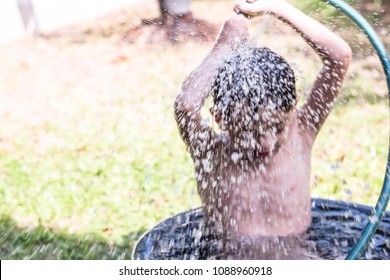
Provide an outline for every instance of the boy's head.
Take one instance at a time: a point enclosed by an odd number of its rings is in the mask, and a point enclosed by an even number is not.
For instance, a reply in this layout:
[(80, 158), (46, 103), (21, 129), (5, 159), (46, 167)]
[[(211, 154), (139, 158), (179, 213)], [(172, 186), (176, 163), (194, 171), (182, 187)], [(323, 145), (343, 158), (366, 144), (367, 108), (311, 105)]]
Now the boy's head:
[(283, 130), (283, 126), (288, 118), (292, 108), (296, 105), (297, 97), (295, 90), (295, 79), (294, 72), (285, 60), (279, 55), (267, 48), (249, 48), (251, 49), (240, 50), (234, 54), (221, 65), (211, 90), (214, 103), (212, 112), (222, 129), (237, 134), (244, 134), (252, 131), (250, 138), (255, 134), (265, 135), (270, 131), (277, 135), (279, 130)]

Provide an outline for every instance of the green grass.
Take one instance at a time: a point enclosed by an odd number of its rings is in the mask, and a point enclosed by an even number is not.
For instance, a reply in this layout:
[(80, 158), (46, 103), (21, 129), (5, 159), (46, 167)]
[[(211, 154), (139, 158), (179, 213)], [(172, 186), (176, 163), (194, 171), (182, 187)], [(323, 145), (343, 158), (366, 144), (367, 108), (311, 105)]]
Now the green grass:
[[(167, 45), (151, 47), (144, 51), (142, 46), (123, 46), (139, 55), (130, 61), (137, 70), (125, 80), (118, 78), (123, 84), (126, 94), (109, 94), (101, 96), (96, 92), (85, 93), (86, 101), (76, 94), (69, 97), (72, 102), (71, 114), (47, 118), (43, 124), (34, 124), (25, 119), (9, 118), (2, 126), (1, 131), (8, 136), (5, 145), (0, 147), (0, 259), (129, 259), (134, 244), (141, 234), (164, 218), (201, 205), (196, 191), (192, 163), (179, 136), (173, 116), (172, 105), (180, 83), (208, 51), (209, 46), (187, 44), (182, 46)], [(354, 62), (338, 104), (321, 131), (313, 151), (311, 188), (313, 197), (348, 200), (373, 206), (378, 196), (384, 176), (389, 135), (388, 105), (386, 96), (386, 85), (377, 60), (367, 59)], [(305, 85), (310, 84), (319, 66), (318, 61), (306, 58), (304, 54), (291, 53), (291, 57), (297, 60), (306, 71), (298, 78), (305, 78), (307, 82), (300, 80), (299, 89), (303, 92)], [(70, 92), (61, 90), (48, 97), (48, 103), (54, 105), (58, 103), (57, 98)], [(50, 41), (45, 43), (60, 52), (62, 48)]]

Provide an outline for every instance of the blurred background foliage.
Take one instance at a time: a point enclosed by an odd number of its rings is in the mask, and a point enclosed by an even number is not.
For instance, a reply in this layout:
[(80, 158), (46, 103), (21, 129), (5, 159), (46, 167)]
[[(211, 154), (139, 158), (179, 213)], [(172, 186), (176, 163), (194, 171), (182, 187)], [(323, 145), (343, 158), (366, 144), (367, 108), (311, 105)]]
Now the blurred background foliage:
[[(0, 47), (0, 172), (0, 259), (129, 259), (136, 240), (148, 229), (167, 217), (200, 205), (193, 176), (193, 164), (179, 136), (173, 116), (172, 105), (182, 81), (202, 60), (212, 46), (212, 41), (186, 40), (180, 43), (164, 40), (164, 32), (154, 25), (139, 29), (144, 18), (159, 18), (160, 12), (156, 1), (122, 10), (90, 22), (68, 27), (49, 34)], [(293, 4), (328, 26), (349, 42), (354, 52), (354, 59), (337, 106), (327, 121), (319, 136), (313, 151), (311, 187), (313, 197), (346, 200), (371, 205), (376, 202), (383, 180), (388, 150), (389, 118), (386, 81), (379, 61), (367, 39), (345, 16), (319, 1), (292, 0)], [(254, 41), (278, 50), (296, 69), (299, 93), (304, 97), (308, 94), (311, 84), (321, 65), (315, 54), (291, 29), (272, 19), (266, 17), (252, 21), (251, 28)], [(389, 47), (389, 1), (357, 1), (348, 1), (371, 22), (387, 47)], [(192, 2), (193, 18), (206, 21), (219, 29), (231, 12), (233, 0), (205, 1)], [(129, 42), (129, 34), (136, 34), (136, 40)]]

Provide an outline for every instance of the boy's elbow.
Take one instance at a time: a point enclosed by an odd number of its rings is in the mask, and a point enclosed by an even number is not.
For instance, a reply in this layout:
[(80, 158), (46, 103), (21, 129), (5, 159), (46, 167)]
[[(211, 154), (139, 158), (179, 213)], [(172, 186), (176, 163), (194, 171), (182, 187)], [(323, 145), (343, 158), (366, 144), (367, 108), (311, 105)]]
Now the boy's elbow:
[(351, 47), (346, 43), (345, 47), (344, 48), (344, 54), (345, 58), (344, 58), (346, 63), (349, 65), (351, 63), (352, 59), (352, 55), (353, 55)]
[(347, 71), (352, 60), (352, 54), (353, 56), (352, 50), (348, 43), (345, 42), (345, 43), (340, 51), (339, 64), (341, 61), (342, 67), (345, 71)]
[(325, 64), (326, 66), (331, 68), (335, 71), (340, 72), (344, 74), (346, 73), (349, 67), (352, 60), (352, 51), (350, 46), (345, 42), (343, 42), (343, 45), (339, 44), (337, 50), (336, 48), (326, 60), (325, 58)]

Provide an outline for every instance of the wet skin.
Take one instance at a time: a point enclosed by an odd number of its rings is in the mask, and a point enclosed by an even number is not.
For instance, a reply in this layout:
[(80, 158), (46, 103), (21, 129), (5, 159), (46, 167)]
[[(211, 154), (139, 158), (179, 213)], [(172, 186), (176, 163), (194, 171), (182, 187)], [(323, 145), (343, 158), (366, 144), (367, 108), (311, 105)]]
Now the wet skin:
[(225, 232), (241, 235), (264, 236), (285, 236), (290, 234), (303, 232), (308, 226), (310, 222), (310, 195), (309, 188), (311, 143), (310, 139), (305, 139), (300, 131), (296, 112), (287, 113), (277, 110), (271, 110), (259, 109), (259, 119), (248, 122), (241, 122), (246, 110), (241, 110), (230, 123), (226, 125), (227, 131), (219, 135), (210, 130), (202, 131), (211, 146), (200, 143), (194, 143), (192, 152), (199, 193), (204, 204), (205, 213), (207, 218), (217, 223), (218, 227)]

